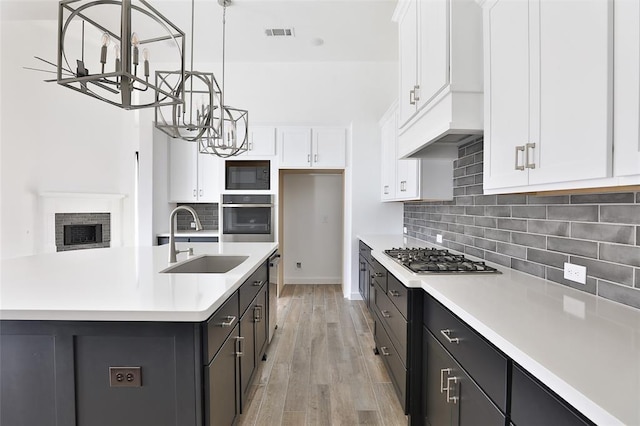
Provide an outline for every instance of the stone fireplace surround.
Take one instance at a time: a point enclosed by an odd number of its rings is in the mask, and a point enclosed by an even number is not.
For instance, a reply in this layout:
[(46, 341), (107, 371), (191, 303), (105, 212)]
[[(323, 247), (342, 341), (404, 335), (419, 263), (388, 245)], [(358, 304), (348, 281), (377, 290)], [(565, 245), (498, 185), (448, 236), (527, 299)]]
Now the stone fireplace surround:
[(110, 224), (106, 227), (110, 234), (105, 240), (105, 225), (103, 221), (103, 241), (112, 247), (123, 246), (122, 222), (124, 194), (86, 193), (44, 192), (39, 194), (42, 224), (41, 252), (52, 253), (57, 251), (56, 234), (56, 213), (74, 213), (87, 218), (87, 214), (96, 213), (108, 214)]

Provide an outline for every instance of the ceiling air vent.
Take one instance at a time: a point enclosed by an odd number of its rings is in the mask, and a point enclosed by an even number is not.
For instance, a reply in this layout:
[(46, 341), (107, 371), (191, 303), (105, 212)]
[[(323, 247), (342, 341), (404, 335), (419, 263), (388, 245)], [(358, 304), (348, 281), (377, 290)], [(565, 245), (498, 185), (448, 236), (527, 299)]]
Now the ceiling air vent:
[(293, 28), (269, 28), (271, 29), (266, 29), (265, 32), (266, 36), (271, 37), (293, 37), (295, 36)]

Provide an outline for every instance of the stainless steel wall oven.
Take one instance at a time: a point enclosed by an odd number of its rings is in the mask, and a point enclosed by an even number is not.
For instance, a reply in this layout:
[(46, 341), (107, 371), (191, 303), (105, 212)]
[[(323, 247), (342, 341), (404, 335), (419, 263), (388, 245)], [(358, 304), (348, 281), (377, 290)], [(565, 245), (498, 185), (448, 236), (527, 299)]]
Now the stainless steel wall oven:
[(251, 242), (270, 242), (274, 241), (274, 214), (273, 195), (263, 195), (223, 194), (221, 206), (222, 212), (222, 241)]

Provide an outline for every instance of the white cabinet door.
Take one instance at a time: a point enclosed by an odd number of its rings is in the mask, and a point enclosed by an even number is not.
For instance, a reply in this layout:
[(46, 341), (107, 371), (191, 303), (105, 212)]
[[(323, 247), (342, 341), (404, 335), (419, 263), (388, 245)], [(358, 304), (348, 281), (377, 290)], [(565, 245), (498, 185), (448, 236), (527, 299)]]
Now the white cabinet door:
[(280, 162), (280, 168), (304, 168), (311, 167), (311, 129), (307, 127), (284, 127), (278, 129), (279, 150)]
[(397, 155), (396, 151), (397, 139), (397, 113), (392, 113), (390, 117), (381, 125), (381, 201), (388, 201), (394, 200), (396, 196), (396, 175)]
[(208, 154), (197, 154), (198, 160), (198, 202), (204, 202), (219, 203), (221, 190), (220, 173), (219, 174), (220, 169), (223, 165), (223, 160), (214, 155)]
[(449, 84), (449, 65), (450, 61), (449, 42), (449, 0), (430, 0), (417, 2), (419, 24), (417, 29), (418, 39), (418, 84), (419, 88), (416, 93), (417, 109), (419, 110), (430, 102), (441, 91)]
[(613, 67), (612, 2), (599, 0), (564, 1), (532, 0), (530, 4), (530, 21), (540, 36), (531, 38), (531, 55), (532, 59), (531, 80), (532, 96), (531, 101), (530, 142), (537, 143), (534, 152), (535, 168), (529, 169), (529, 185), (607, 177), (611, 176), (612, 138), (612, 95), (611, 88)]
[[(627, 178), (634, 176), (640, 176), (640, 2), (636, 0), (616, 0), (615, 4), (614, 65), (614, 112), (614, 176)], [(623, 182), (635, 184), (637, 179), (632, 182)]]
[(168, 143), (169, 145), (169, 201), (176, 202), (190, 202), (197, 201), (198, 193), (198, 189), (197, 144), (193, 142), (189, 142), (179, 139), (170, 139)]
[(332, 128), (327, 128), (321, 127), (312, 129), (313, 140), (312, 149), (312, 164), (314, 168), (344, 168), (346, 164), (346, 130), (344, 127)]
[(529, 177), (522, 167), (524, 163), (523, 147), (529, 140), (529, 12), (528, 3), (524, 1), (501, 0), (485, 10), (484, 42), (485, 50), (485, 132), (484, 155), (484, 189), (503, 188), (526, 185)]
[(396, 199), (401, 200), (421, 199), (420, 177), (420, 159), (404, 159), (402, 160), (397, 160), (396, 185)]
[(417, 63), (418, 59), (417, 40), (417, 0), (410, 0), (405, 13), (400, 18), (398, 22), (399, 34), (399, 73), (400, 77), (399, 86), (399, 123), (401, 127), (416, 113), (416, 106), (413, 93), (417, 82)]
[(248, 140), (248, 150), (242, 154), (242, 157), (257, 157), (274, 156), (276, 152), (276, 131), (275, 127), (269, 126), (250, 126)]

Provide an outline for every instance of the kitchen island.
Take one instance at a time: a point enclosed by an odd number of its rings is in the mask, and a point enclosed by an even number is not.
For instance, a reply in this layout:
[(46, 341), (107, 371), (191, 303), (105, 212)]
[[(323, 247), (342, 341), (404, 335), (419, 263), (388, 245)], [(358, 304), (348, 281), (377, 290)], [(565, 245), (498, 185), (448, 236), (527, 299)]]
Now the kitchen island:
[[(47, 254), (3, 260), (0, 285), (0, 423), (10, 425), (179, 425), (230, 424), (241, 409), (256, 366), (266, 350), (268, 288), (267, 281), (267, 259), (277, 248), (277, 243), (177, 243), (177, 249), (194, 248), (194, 257), (213, 254), (248, 256), (240, 265), (224, 274), (168, 274), (160, 272), (168, 267), (168, 247), (126, 247)], [(179, 254), (179, 260), (186, 260), (186, 254)]]
[[(411, 272), (385, 254), (383, 250), (395, 247), (433, 247), (437, 245), (397, 235), (364, 235), (359, 238), (372, 249), (371, 254), (389, 273), (409, 289), (422, 289), (425, 299), (434, 299), (437, 304), (425, 302), (425, 318), (429, 318), (428, 308), (440, 304), (492, 345), (509, 360), (509, 369), (515, 377), (517, 371), (525, 371), (595, 424), (640, 426), (640, 311), (590, 294), (497, 265), (489, 264), (498, 268), (503, 274), (469, 274), (419, 275)], [(514, 418), (515, 400), (515, 382), (512, 383), (510, 408), (506, 409), (513, 422), (519, 424)], [(446, 338), (436, 334), (444, 342), (452, 341), (451, 335), (461, 333), (461, 329), (445, 330)], [(524, 399), (525, 408), (536, 409), (534, 400)], [(462, 347), (466, 341), (454, 342), (453, 347)], [(415, 320), (422, 328), (422, 317)]]

